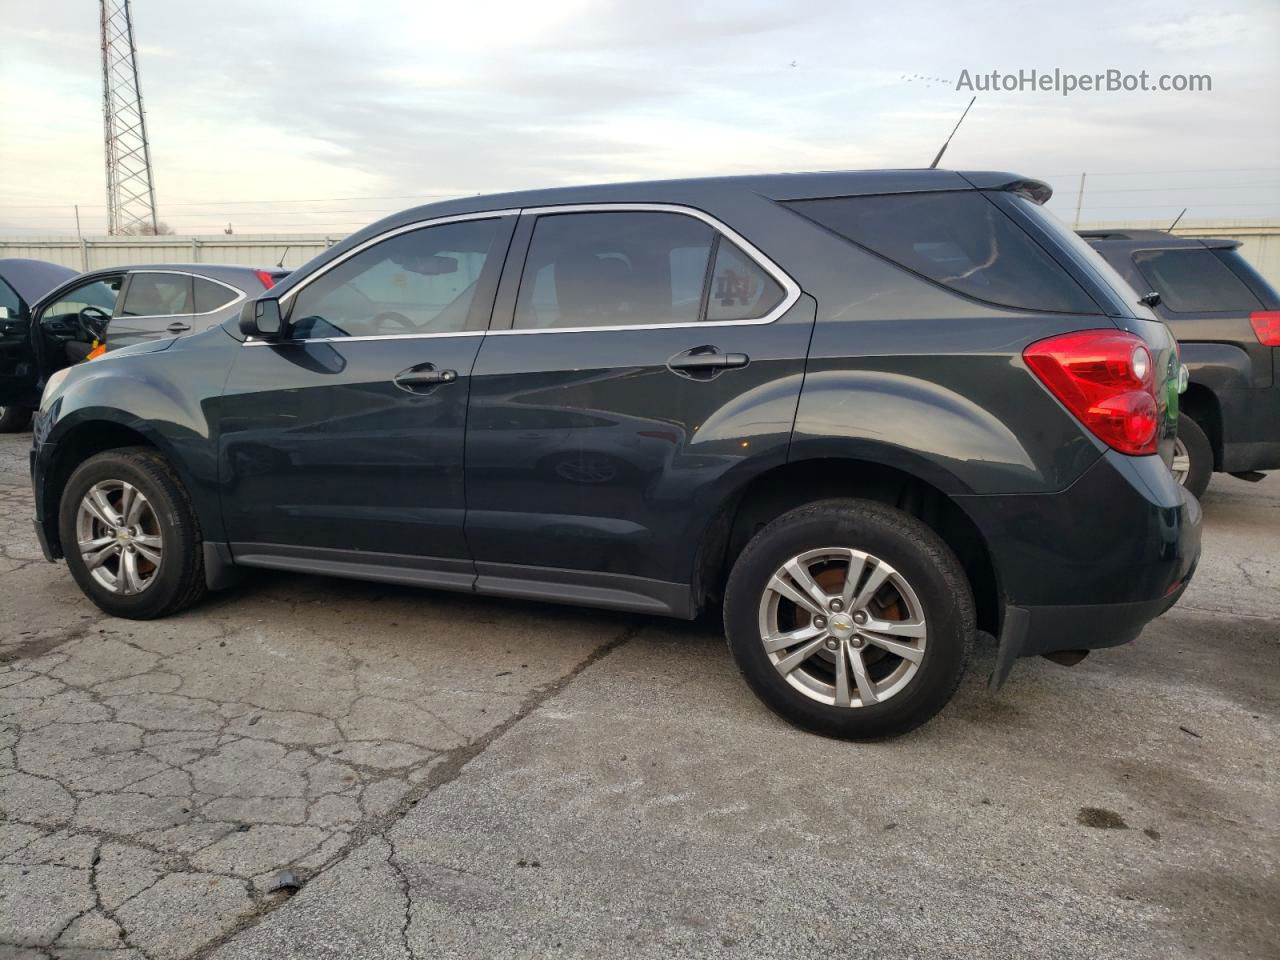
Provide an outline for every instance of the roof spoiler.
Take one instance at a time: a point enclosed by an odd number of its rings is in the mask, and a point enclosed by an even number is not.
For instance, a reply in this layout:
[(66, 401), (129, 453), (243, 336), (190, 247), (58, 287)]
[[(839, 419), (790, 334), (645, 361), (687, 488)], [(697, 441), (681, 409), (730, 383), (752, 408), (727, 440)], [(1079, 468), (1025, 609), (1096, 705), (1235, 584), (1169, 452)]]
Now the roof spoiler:
[(1110, 240), (1158, 243), (1165, 239), (1183, 241), (1185, 245), (1198, 243), (1209, 249), (1236, 249), (1242, 245), (1242, 241), (1229, 237), (1199, 237), (1192, 235), (1177, 235), (1164, 230), (1139, 228), (1131, 230), (1122, 230), (1089, 229), (1076, 231), (1079, 236), (1088, 241), (1103, 241)]
[(1033, 180), (1029, 177), (1021, 177), (1014, 173), (1005, 173), (992, 170), (985, 170), (959, 174), (978, 190), (1002, 190), (1025, 197), (1032, 202), (1043, 205), (1053, 196), (1053, 188), (1042, 180)]
[(1053, 191), (1049, 185), (1041, 181), (1024, 179), (1005, 184), (1001, 189), (1024, 196), (1038, 205), (1043, 205), (1051, 198)]

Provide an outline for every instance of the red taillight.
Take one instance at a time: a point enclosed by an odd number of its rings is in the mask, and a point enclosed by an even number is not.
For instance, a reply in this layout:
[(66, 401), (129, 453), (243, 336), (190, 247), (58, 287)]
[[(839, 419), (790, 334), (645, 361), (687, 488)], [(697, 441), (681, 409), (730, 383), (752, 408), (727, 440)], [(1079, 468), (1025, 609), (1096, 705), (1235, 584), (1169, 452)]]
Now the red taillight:
[(1275, 347), (1280, 345), (1280, 311), (1255, 311), (1250, 314), (1250, 321), (1256, 336), (1262, 345)]
[(275, 279), (269, 271), (262, 270), (254, 270), (255, 274), (266, 289), (269, 289), (275, 285)]
[(1033, 343), (1023, 351), (1028, 365), (1058, 399), (1092, 432), (1111, 447), (1122, 453), (1133, 455), (1154, 454), (1157, 448), (1158, 414), (1152, 356), (1144, 342), (1137, 336), (1117, 331), (1090, 330), (1066, 334)]

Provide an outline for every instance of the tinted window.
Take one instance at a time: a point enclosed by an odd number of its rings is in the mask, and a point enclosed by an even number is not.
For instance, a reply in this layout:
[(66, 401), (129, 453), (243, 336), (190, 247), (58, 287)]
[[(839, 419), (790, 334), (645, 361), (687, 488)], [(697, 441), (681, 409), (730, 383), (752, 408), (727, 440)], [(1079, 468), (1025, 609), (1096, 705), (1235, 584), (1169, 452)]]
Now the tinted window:
[(141, 272), (132, 275), (121, 312), (124, 316), (144, 317), (188, 314), (192, 313), (192, 279), (190, 275), (171, 273), (153, 273)]
[(194, 287), (194, 312), (199, 314), (216, 310), (236, 299), (239, 295), (239, 291), (201, 277), (195, 277), (193, 281)]
[(706, 320), (719, 321), (758, 318), (767, 314), (782, 301), (784, 293), (780, 285), (759, 266), (727, 239), (721, 238), (717, 250), (706, 314)]
[(348, 259), (300, 290), (290, 311), (291, 335), (296, 338), (406, 335), (465, 331), (476, 287), (489, 257), (498, 226), (496, 218), (437, 225), (387, 239)]
[(675, 213), (634, 211), (545, 215), (537, 219), (515, 308), (516, 329), (541, 329), (697, 322), (700, 313), (707, 266), (716, 232), (701, 220)]
[(1250, 289), (1265, 309), (1270, 310), (1280, 309), (1280, 296), (1272, 285), (1235, 248), (1214, 248), (1213, 253), (1223, 263)]
[(123, 281), (123, 277), (117, 276), (91, 282), (73, 289), (65, 294), (57, 301), (43, 310), (42, 317), (47, 319), (54, 317), (77, 314), (86, 307), (96, 307), (109, 315), (113, 312)]
[(20, 300), (15, 291), (4, 280), (0, 278), (0, 319), (17, 317), (20, 311)]
[(1154, 291), (1160, 292), (1164, 307), (1175, 312), (1251, 311), (1260, 309), (1261, 304), (1244, 283), (1210, 250), (1203, 248), (1136, 252), (1134, 258), (1139, 271)]
[(793, 201), (786, 205), (836, 233), (919, 274), (969, 296), (994, 304), (1036, 310), (1098, 314), (1098, 306), (1048, 253), (1008, 217), (977, 191), (964, 191)]

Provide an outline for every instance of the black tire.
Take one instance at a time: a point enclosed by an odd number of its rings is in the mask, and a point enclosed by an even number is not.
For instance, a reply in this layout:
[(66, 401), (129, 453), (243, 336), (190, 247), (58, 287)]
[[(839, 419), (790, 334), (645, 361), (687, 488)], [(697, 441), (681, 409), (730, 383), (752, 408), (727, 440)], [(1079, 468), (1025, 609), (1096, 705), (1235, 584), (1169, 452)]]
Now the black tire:
[(11, 406), (0, 406), (0, 433), (17, 433), (26, 431), (30, 425), (33, 411), (27, 407), (9, 405)]
[[(84, 461), (71, 475), (63, 491), (59, 512), (59, 532), (69, 569), (83, 592), (104, 612), (121, 618), (143, 620), (169, 616), (201, 600), (206, 588), (201, 533), (186, 490), (164, 457), (151, 448), (133, 447), (104, 451)], [(81, 501), (92, 486), (105, 480), (122, 480), (132, 485), (146, 497), (153, 509), (163, 544), (163, 557), (152, 579), (140, 592), (129, 595), (114, 593), (94, 579), (77, 547), (76, 520)]]
[[(734, 564), (725, 593), (724, 614), (727, 642), (738, 666), (750, 687), (775, 713), (800, 728), (826, 736), (852, 740), (884, 738), (904, 733), (932, 719), (952, 698), (965, 669), (975, 634), (975, 607), (970, 584), (956, 556), (935, 532), (911, 515), (873, 500), (837, 499), (811, 503), (780, 516), (753, 537)], [(819, 702), (794, 688), (775, 668), (765, 650), (759, 627), (760, 602), (771, 576), (793, 557), (822, 547), (850, 547), (875, 556), (896, 569), (915, 591), (928, 625), (927, 643), (916, 673), (898, 693), (876, 704), (841, 707)]]
[(1178, 438), (1185, 450), (1191, 465), (1182, 482), (1183, 487), (1197, 499), (1202, 497), (1209, 484), (1214, 466), (1214, 459), (1211, 443), (1203, 430), (1190, 416), (1180, 412), (1178, 422)]

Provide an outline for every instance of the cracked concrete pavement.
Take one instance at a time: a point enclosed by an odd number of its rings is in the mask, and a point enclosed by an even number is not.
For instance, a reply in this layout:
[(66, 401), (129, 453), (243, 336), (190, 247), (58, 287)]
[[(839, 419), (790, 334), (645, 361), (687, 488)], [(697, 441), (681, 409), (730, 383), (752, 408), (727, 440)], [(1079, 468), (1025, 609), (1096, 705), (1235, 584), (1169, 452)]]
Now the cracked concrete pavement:
[(1070, 671), (1043, 661), (1022, 662), (997, 696), (982, 687), (994, 650), (985, 643), (957, 699), (941, 718), (905, 738), (871, 746), (836, 743), (796, 732), (769, 715), (738, 679), (719, 636), (703, 625), (265, 572), (181, 616), (148, 624), (109, 619), (81, 596), (63, 567), (44, 563), (31, 531), (25, 436), (0, 438), (0, 957), (125, 958), (755, 956), (953, 957), (1273, 957), (1280, 938), (1280, 794), (1274, 769), (1280, 713), (1280, 477), (1255, 485), (1217, 478), (1206, 499), (1205, 562), (1182, 603), (1130, 646), (1097, 653)]

